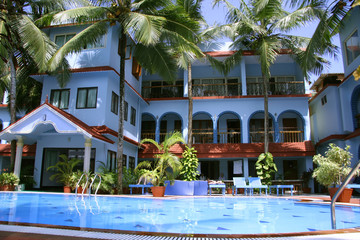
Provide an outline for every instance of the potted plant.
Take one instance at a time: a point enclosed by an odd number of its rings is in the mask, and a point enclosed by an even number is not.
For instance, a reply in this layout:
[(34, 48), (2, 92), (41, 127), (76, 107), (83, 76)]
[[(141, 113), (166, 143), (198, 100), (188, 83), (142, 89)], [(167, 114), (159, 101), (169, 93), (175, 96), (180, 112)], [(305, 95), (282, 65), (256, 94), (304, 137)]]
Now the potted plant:
[(257, 174), (260, 178), (263, 184), (270, 185), (272, 184), (271, 180), (274, 178), (274, 174), (278, 171), (277, 167), (273, 159), (273, 155), (269, 152), (265, 153), (261, 153), (258, 158), (257, 162), (255, 163), (256, 171)]
[(0, 180), (1, 190), (4, 191), (13, 191), (15, 190), (15, 186), (18, 185), (20, 180), (19, 179), (14, 173), (5, 173), (7, 172), (0, 174)]
[[(87, 175), (89, 178), (90, 174), (91, 173), (84, 174), (84, 172), (80, 170), (76, 170), (78, 171), (72, 172), (70, 179), (70, 186), (72, 190), (76, 189), (76, 187), (79, 187), (77, 189), (77, 193), (82, 193), (84, 188), (86, 188), (87, 182)], [(79, 182), (79, 185), (80, 186), (77, 186), (78, 183)], [(80, 183), (79, 181), (80, 179), (81, 177), (81, 179)], [(86, 193), (86, 190), (83, 192)]]
[(60, 158), (58, 162), (54, 165), (47, 168), (47, 171), (51, 170), (55, 170), (55, 172), (50, 178), (50, 180), (55, 180), (58, 182), (63, 183), (64, 187), (64, 193), (70, 193), (71, 191), (72, 178), (73, 172), (76, 166), (78, 166), (82, 161), (82, 160), (75, 158), (70, 159), (64, 154), (63, 154), (59, 156)]
[[(344, 149), (341, 148), (330, 142), (328, 149), (325, 153), (325, 157), (320, 154), (314, 156), (313, 159), (314, 162), (318, 167), (314, 169), (313, 175), (312, 176), (317, 179), (318, 182), (326, 187), (328, 187), (331, 199), (336, 192), (338, 188), (336, 186), (341, 184), (351, 170), (351, 161), (352, 155), (349, 151), (350, 146), (348, 146)], [(353, 189), (345, 188), (344, 190), (337, 200), (343, 202), (349, 202), (352, 194)]]
[(165, 181), (168, 180), (172, 183), (177, 175), (179, 174), (182, 167), (179, 157), (170, 152), (170, 148), (174, 145), (180, 142), (185, 143), (180, 132), (175, 132), (168, 134), (166, 134), (165, 139), (160, 145), (152, 139), (143, 139), (140, 144), (147, 142), (151, 143), (156, 146), (160, 154), (154, 154), (155, 162), (145, 161), (138, 164), (136, 171), (143, 169), (143, 173), (140, 177), (139, 182), (144, 181), (146, 185), (146, 182), (151, 182), (153, 186), (151, 189), (154, 197), (163, 197), (165, 192)]
[[(129, 168), (126, 168), (124, 165), (122, 173), (123, 192), (123, 193), (128, 194), (130, 193), (129, 186), (131, 184), (136, 184), (138, 179), (138, 177), (136, 173), (135, 173), (133, 169)], [(140, 171), (136, 172), (139, 173)]]
[(309, 181), (311, 180), (313, 173), (313, 169), (308, 169), (308, 170), (303, 172), (302, 174), (303, 186), (303, 192), (305, 193), (309, 193), (311, 192), (311, 188), (309, 186)]

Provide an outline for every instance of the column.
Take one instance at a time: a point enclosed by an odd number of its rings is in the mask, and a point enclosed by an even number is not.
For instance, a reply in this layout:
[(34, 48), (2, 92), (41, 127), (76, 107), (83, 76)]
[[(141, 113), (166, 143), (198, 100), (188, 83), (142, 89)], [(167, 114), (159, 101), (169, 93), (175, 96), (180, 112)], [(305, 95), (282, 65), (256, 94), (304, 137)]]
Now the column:
[(280, 134), (278, 121), (275, 121), (274, 124), (274, 142), (276, 143), (280, 142)]
[(160, 121), (158, 120), (158, 116), (156, 116), (156, 122), (155, 137), (155, 141), (158, 143), (160, 143)]
[(249, 177), (249, 173), (248, 162), (248, 158), (243, 158), (243, 165), (244, 173), (244, 177)]
[(246, 73), (245, 58), (243, 57), (240, 64), (241, 72), (242, 94), (243, 96), (247, 95), (247, 91), (246, 78)]
[(17, 140), (16, 155), (15, 159), (14, 174), (19, 177), (20, 177), (21, 164), (22, 160), (23, 146), (24, 146), (23, 139), (21, 137)]
[(217, 143), (218, 142), (217, 137), (217, 126), (216, 121), (217, 123), (217, 118), (216, 113), (213, 117), (213, 143)]
[(85, 145), (84, 160), (83, 171), (85, 172), (89, 172), (90, 170), (90, 164), (91, 148), (92, 145), (91, 138), (85, 138)]

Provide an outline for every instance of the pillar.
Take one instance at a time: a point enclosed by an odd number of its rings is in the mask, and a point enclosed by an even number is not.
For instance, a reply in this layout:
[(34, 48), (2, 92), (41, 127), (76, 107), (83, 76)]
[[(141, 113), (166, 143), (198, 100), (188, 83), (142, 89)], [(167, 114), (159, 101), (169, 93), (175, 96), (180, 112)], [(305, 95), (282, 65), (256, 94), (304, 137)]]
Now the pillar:
[(91, 149), (92, 145), (91, 138), (85, 138), (85, 145), (84, 160), (83, 171), (85, 172), (89, 172), (90, 170), (90, 163)]
[(155, 137), (155, 141), (158, 143), (160, 143), (160, 122), (158, 118), (158, 115), (156, 118), (156, 122)]
[(244, 176), (245, 177), (249, 177), (249, 171), (248, 162), (248, 158), (243, 158), (243, 166), (244, 174), (243, 172)]
[(15, 159), (14, 174), (19, 177), (20, 177), (21, 164), (22, 160), (23, 146), (24, 146), (23, 139), (21, 137), (17, 140), (16, 155)]

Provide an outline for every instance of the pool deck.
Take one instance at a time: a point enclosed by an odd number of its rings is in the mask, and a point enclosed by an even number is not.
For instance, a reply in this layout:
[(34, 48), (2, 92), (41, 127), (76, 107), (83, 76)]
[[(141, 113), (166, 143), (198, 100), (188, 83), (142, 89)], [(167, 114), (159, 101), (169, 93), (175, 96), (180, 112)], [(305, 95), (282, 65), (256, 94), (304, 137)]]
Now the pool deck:
[[(187, 236), (176, 234), (166, 234), (146, 233), (142, 232), (136, 233), (132, 232), (124, 233), (120, 233), (96, 231), (90, 231), (86, 229), (61, 229), (38, 226), (12, 225), (0, 224), (0, 239), (10, 240), (21, 239), (26, 240), (41, 239), (48, 239), (52, 240), (61, 239), (73, 239), (77, 240), (94, 239), (108, 239), (131, 240), (191, 240), (232, 239), (244, 239), (261, 240), (259, 239), (284, 240), (288, 239), (295, 240), (305, 240), (309, 239), (328, 240), (337, 239), (345, 240), (360, 239), (360, 228), (344, 229), (324, 231), (319, 231), (299, 233), (271, 234), (255, 234), (219, 235), (205, 235)], [(276, 197), (277, 196), (255, 196), (258, 197), (283, 198), (299, 199), (304, 202), (323, 204), (330, 204), (330, 196), (324, 195), (306, 194), (308, 195), (296, 195), (292, 196), (288, 195)], [(350, 203), (346, 203), (343, 205), (360, 206), (360, 196), (353, 196)], [(153, 197), (150, 195), (121, 195), (128, 197)], [(184, 198), (184, 196), (167, 196), (164, 198)], [(224, 197), (220, 194), (216, 194), (208, 197)], [(226, 195), (226, 197), (234, 197), (231, 195)], [(241, 198), (243, 196), (236, 196)]]

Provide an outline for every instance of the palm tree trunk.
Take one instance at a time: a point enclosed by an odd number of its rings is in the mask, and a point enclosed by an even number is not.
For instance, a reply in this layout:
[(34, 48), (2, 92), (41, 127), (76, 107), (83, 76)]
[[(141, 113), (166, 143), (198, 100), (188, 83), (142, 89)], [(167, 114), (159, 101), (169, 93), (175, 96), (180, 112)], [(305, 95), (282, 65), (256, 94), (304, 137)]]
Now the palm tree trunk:
[(188, 68), (188, 97), (189, 101), (188, 112), (188, 147), (191, 148), (192, 146), (193, 141), (192, 132), (192, 123), (193, 117), (192, 119), (193, 113), (193, 105), (192, 86), (192, 70), (191, 63), (189, 63)]
[(120, 93), (119, 102), (120, 100), (119, 119), (118, 139), (117, 152), (116, 159), (117, 159), (118, 181), (118, 191), (121, 195), (122, 191), (122, 171), (123, 165), (122, 167), (123, 147), (123, 143), (124, 121), (124, 111), (125, 103), (124, 105), (125, 97), (125, 58), (126, 40), (127, 42), (126, 36), (123, 31), (123, 28), (121, 31), (121, 35), (119, 40), (120, 42), (120, 84), (119, 95)]
[[(10, 73), (11, 80), (10, 85), (10, 118), (11, 124), (15, 122), (16, 122), (16, 110), (15, 106), (16, 102), (16, 70), (12, 52), (11, 51), (9, 55)], [(11, 143), (11, 152), (10, 169), (11, 173), (14, 169), (16, 152), (16, 140), (12, 140)]]
[(268, 106), (268, 78), (263, 75), (264, 94), (264, 153), (266, 153), (268, 152), (269, 138), (269, 124), (268, 117), (269, 119)]

